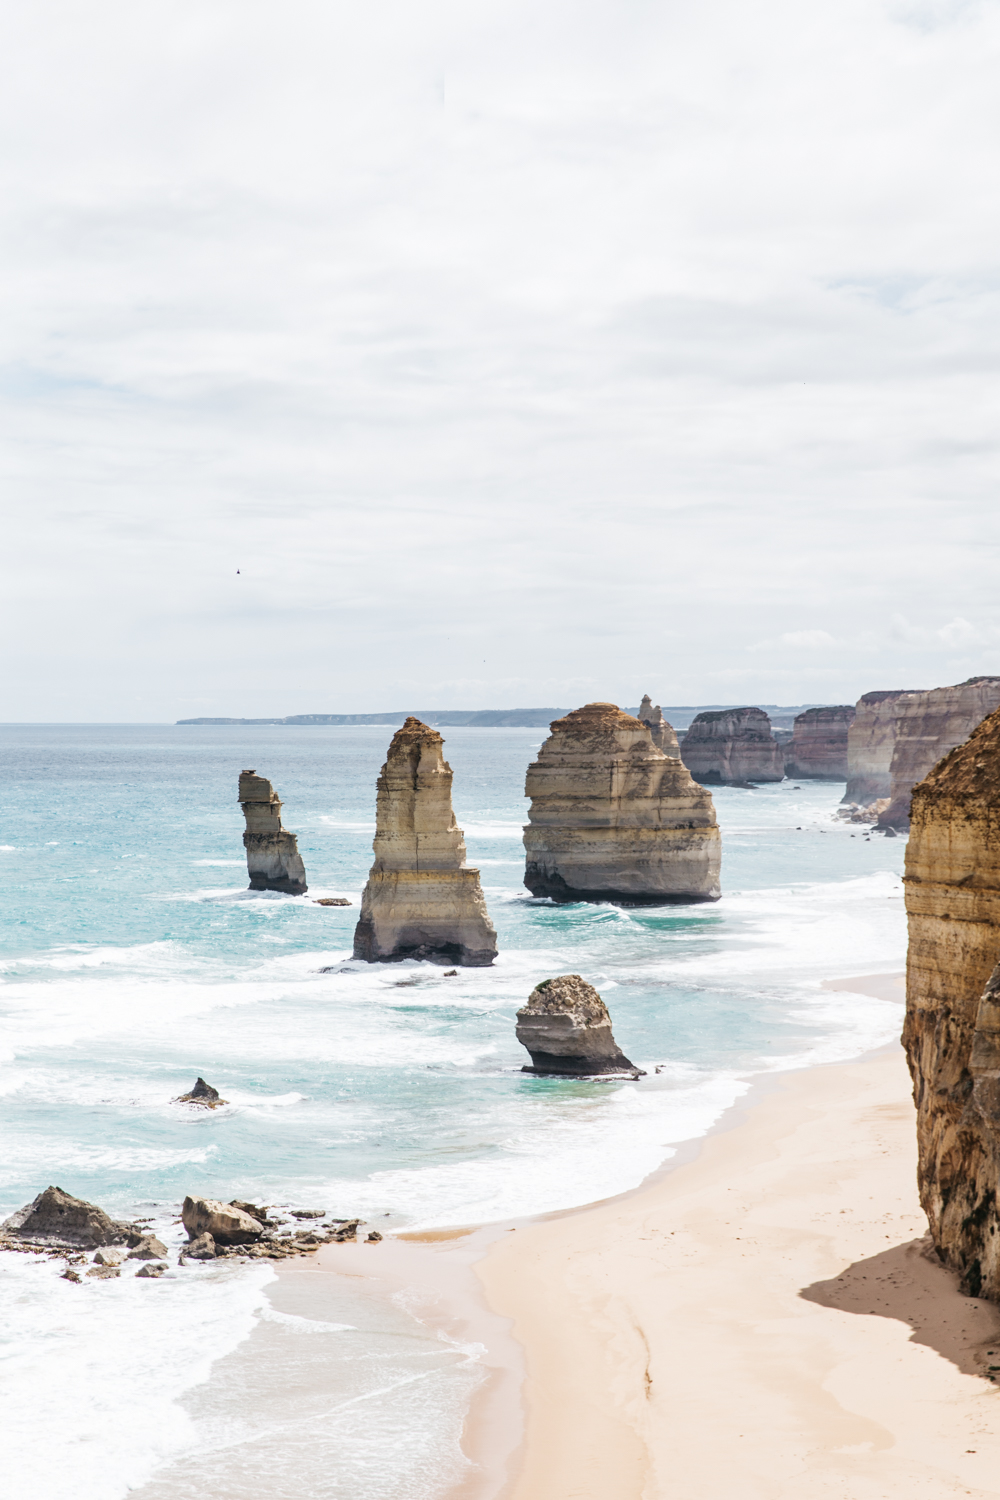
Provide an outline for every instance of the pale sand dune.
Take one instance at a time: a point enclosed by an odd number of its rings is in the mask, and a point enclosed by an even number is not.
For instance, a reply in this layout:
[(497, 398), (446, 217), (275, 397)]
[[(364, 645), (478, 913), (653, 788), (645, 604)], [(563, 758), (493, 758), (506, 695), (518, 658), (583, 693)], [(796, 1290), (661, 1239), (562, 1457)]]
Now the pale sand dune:
[[(883, 1500), (890, 1497), (1000, 1496), (1000, 1394), (985, 1376), (988, 1364), (1000, 1365), (999, 1309), (959, 1295), (951, 1275), (922, 1255), (924, 1224), (915, 1189), (914, 1114), (902, 1051), (894, 1049), (857, 1063), (782, 1075), (739, 1123), (708, 1138), (694, 1159), (622, 1198), (503, 1234), (476, 1267), (494, 1312), (509, 1316), (526, 1357), (526, 1436), (507, 1495), (514, 1500)], [(856, 979), (829, 987), (859, 989)]]

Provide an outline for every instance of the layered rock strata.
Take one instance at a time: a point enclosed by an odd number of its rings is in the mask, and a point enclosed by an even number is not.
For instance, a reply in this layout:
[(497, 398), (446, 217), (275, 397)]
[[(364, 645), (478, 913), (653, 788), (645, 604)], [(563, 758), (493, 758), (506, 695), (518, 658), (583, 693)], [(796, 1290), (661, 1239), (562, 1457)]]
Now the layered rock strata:
[(517, 1013), (516, 1037), (530, 1054), (532, 1064), (523, 1066), (522, 1071), (536, 1074), (586, 1076), (613, 1074), (645, 1075), (621, 1052), (614, 1039), (609, 1013), (598, 992), (579, 975), (570, 974), (544, 981), (534, 989), (527, 1002)]
[(996, 1202), (1000, 1181), (1000, 893), (1000, 712), (995, 712), (913, 789), (905, 884), (908, 919), (907, 1011), (903, 1037), (913, 1081), (917, 1113), (919, 1189), (933, 1239), (941, 1258), (961, 1276), (967, 1294), (1000, 1300), (1000, 1216)]
[(665, 754), (675, 759), (680, 759), (680, 749), (677, 735), (671, 725), (664, 719), (660, 705), (652, 706), (649, 695), (644, 695), (637, 716), (639, 720), (649, 731), (653, 744)]
[(848, 772), (848, 734), (855, 715), (855, 705), (839, 705), (808, 709), (795, 717), (791, 741), (783, 747), (785, 773), (789, 778), (809, 779), (846, 780)]
[(526, 774), (526, 796), (532, 799), (524, 835), (526, 866), (524, 883), (534, 896), (547, 896), (559, 901), (606, 901), (648, 904), (718, 900), (721, 842), (710, 792), (697, 785), (682, 762), (657, 749), (646, 726), (611, 703), (592, 703), (552, 723), (550, 735)]
[(890, 796), (890, 771), (899, 718), (901, 701), (912, 696), (912, 690), (880, 690), (863, 694), (855, 706), (855, 716), (848, 731), (847, 780), (843, 802), (866, 806)]
[(304, 863), (298, 851), (296, 835), (282, 828), (281, 817), (282, 804), (269, 780), (258, 776), (254, 769), (240, 772), (238, 798), (244, 813), (246, 824), (243, 840), (247, 855), (250, 889), (278, 891), (295, 895), (304, 894), (307, 890)]
[(969, 679), (961, 684), (908, 695), (897, 704), (897, 725), (890, 770), (889, 806), (879, 817), (879, 828), (905, 829), (909, 824), (910, 800), (913, 787), (926, 776), (941, 758), (968, 738), (977, 725), (1000, 706), (1000, 677), (983, 676)]
[(443, 757), (443, 738), (438, 732), (411, 716), (394, 736), (377, 783), (375, 858), (364, 892), (354, 939), (354, 957), (371, 962), (417, 958), (467, 966), (491, 965), (497, 953), (496, 935), (485, 905), (478, 870), (467, 866), (463, 833), (455, 821), (451, 800), (452, 770)]
[(749, 782), (782, 781), (784, 774), (784, 754), (773, 736), (769, 716), (762, 710), (753, 706), (735, 709), (703, 711), (696, 716), (686, 734), (681, 749), (681, 758), (697, 782), (708, 784), (731, 784), (744, 785)]

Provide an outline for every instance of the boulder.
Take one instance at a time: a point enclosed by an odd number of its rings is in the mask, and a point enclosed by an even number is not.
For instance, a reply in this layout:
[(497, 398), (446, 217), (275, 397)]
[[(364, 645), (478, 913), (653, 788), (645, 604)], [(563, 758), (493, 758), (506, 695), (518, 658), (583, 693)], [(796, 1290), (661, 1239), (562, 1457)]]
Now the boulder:
[(313, 903), (326, 907), (348, 907), (353, 904), (348, 898), (314, 898)]
[(382, 1234), (376, 1230), (372, 1230), (366, 1237), (366, 1243), (380, 1243), (383, 1239)]
[(913, 787), (926, 776), (943, 756), (965, 741), (986, 716), (1000, 707), (1000, 677), (974, 677), (958, 685), (905, 695), (896, 705), (897, 723), (890, 770), (889, 807), (879, 816), (879, 827), (903, 830), (909, 826), (910, 799)]
[(121, 1276), (121, 1270), (120, 1266), (104, 1265), (100, 1265), (92, 1266), (86, 1273), (87, 1278), (106, 1279), (113, 1279)]
[(681, 747), (681, 759), (698, 783), (744, 785), (748, 783), (780, 781), (784, 778), (784, 758), (781, 748), (773, 737), (769, 716), (760, 708), (744, 707), (734, 709), (702, 711), (691, 723)]
[(107, 1266), (118, 1266), (127, 1257), (124, 1249), (113, 1247), (103, 1247), (98, 1249), (93, 1257), (93, 1264)]
[(534, 989), (527, 1002), (517, 1013), (516, 1037), (531, 1055), (531, 1065), (525, 1065), (522, 1071), (536, 1074), (586, 1076), (617, 1074), (644, 1075), (620, 1050), (614, 1040), (609, 1013), (598, 992), (578, 974), (568, 974), (544, 981)]
[(653, 706), (648, 693), (643, 699), (636, 717), (649, 731), (653, 744), (665, 754), (674, 759), (680, 759), (680, 749), (677, 736), (671, 725), (664, 719), (660, 705)]
[(207, 1231), (192, 1238), (191, 1242), (184, 1248), (179, 1258), (181, 1263), (188, 1259), (197, 1260), (208, 1260), (216, 1258), (217, 1252), (215, 1242), (212, 1235)]
[(394, 736), (377, 783), (375, 858), (363, 895), (359, 920), (354, 935), (354, 958), (372, 962), (418, 958), (451, 965), (482, 966), (491, 965), (497, 954), (496, 934), (485, 906), (478, 870), (467, 866), (463, 832), (456, 824), (451, 801), (452, 770), (443, 757), (443, 739), (439, 733), (411, 716)]
[(137, 1226), (125, 1222), (113, 1221), (102, 1209), (86, 1201), (73, 1197), (57, 1186), (49, 1186), (30, 1203), (8, 1218), (0, 1227), (0, 1234), (36, 1243), (64, 1247), (85, 1248), (124, 1243)]
[(167, 1247), (154, 1235), (146, 1235), (128, 1252), (127, 1260), (134, 1260), (151, 1261), (163, 1259), (168, 1253)]
[(163, 1276), (169, 1269), (168, 1265), (163, 1263), (149, 1262), (140, 1267), (136, 1274), (136, 1279), (157, 1279)]
[(79, 1273), (68, 1266), (61, 1274), (61, 1278), (74, 1283), (81, 1283), (82, 1279)]
[(213, 1109), (229, 1103), (221, 1097), (216, 1089), (206, 1083), (204, 1079), (199, 1076), (195, 1084), (189, 1092), (176, 1098), (173, 1102), (180, 1102), (189, 1103)]
[(913, 789), (904, 887), (909, 926), (906, 1018), (903, 1035), (917, 1106), (918, 1184), (933, 1241), (942, 1260), (960, 1275), (966, 1294), (1000, 1301), (1000, 1032), (1000, 722), (1000, 711), (993, 713)]
[(282, 805), (269, 780), (258, 776), (254, 769), (240, 772), (238, 799), (244, 813), (246, 825), (243, 840), (247, 855), (250, 889), (278, 891), (294, 895), (304, 894), (307, 890), (304, 863), (298, 851), (296, 836), (283, 828), (280, 817)]
[(657, 748), (647, 727), (612, 704), (593, 702), (552, 723), (550, 736), (527, 771), (525, 791), (531, 802), (524, 837), (526, 857), (525, 885), (533, 895), (560, 901), (607, 901), (631, 904), (661, 904), (718, 900), (721, 845), (711, 794), (696, 784), (682, 762)]
[(811, 708), (794, 717), (792, 739), (783, 747), (785, 775), (794, 779), (846, 780), (848, 772), (848, 735), (855, 716), (854, 704)]
[(270, 1227), (273, 1221), (268, 1218), (268, 1211), (266, 1207), (260, 1207), (252, 1203), (240, 1200), (230, 1200), (229, 1206), (239, 1210), (257, 1220), (261, 1226)]
[[(206, 1233), (218, 1244), (227, 1245), (254, 1243), (263, 1236), (263, 1224), (254, 1216), (232, 1205), (198, 1196), (186, 1196), (182, 1208), (182, 1222), (191, 1242)], [(185, 1253), (191, 1254), (190, 1248), (186, 1248)]]

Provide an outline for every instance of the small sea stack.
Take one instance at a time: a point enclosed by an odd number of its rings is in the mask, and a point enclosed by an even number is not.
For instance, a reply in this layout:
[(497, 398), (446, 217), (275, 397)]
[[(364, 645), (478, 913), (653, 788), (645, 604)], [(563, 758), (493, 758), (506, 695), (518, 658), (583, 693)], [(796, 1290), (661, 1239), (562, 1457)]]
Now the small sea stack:
[(521, 1070), (527, 1073), (583, 1077), (613, 1074), (644, 1075), (621, 1051), (614, 1039), (608, 1010), (596, 989), (576, 974), (567, 974), (543, 982), (534, 989), (525, 1006), (517, 1011), (516, 1038), (528, 1051), (532, 1061)]
[(784, 747), (784, 765), (786, 777), (797, 779), (846, 780), (848, 772), (848, 733), (855, 716), (855, 705), (813, 707), (794, 717), (792, 741)]
[(654, 745), (665, 754), (674, 759), (680, 759), (680, 749), (677, 735), (662, 713), (660, 705), (653, 706), (648, 694), (643, 697), (637, 716), (638, 720), (648, 729)]
[(926, 776), (941, 758), (966, 740), (977, 726), (1000, 706), (1000, 676), (979, 676), (956, 685), (905, 695), (896, 706), (896, 728), (890, 770), (889, 805), (879, 816), (878, 827), (904, 830), (909, 826), (910, 800), (913, 787)]
[(775, 782), (784, 779), (784, 757), (781, 747), (774, 738), (768, 714), (756, 706), (731, 709), (703, 711), (696, 716), (686, 734), (681, 749), (681, 757), (697, 783), (744, 785), (753, 782)]
[(247, 855), (250, 889), (277, 891), (294, 895), (304, 894), (307, 890), (304, 863), (298, 851), (296, 835), (284, 829), (280, 821), (282, 805), (270, 781), (258, 775), (255, 769), (240, 772), (238, 798), (244, 813), (246, 824), (243, 840)]
[(710, 793), (695, 783), (684, 765), (654, 745), (649, 728), (611, 703), (590, 703), (551, 724), (551, 733), (527, 771), (525, 791), (531, 802), (523, 839), (526, 852), (525, 884), (532, 894), (560, 901), (605, 901), (629, 904), (660, 904), (719, 900), (721, 841)]
[(375, 858), (363, 895), (360, 916), (354, 935), (354, 957), (372, 962), (417, 958), (450, 965), (477, 967), (491, 965), (497, 954), (496, 934), (488, 915), (477, 869), (467, 866), (463, 832), (456, 824), (451, 800), (452, 770), (443, 757), (443, 739), (439, 733), (411, 715), (394, 736), (377, 782)]
[(913, 1082), (917, 1111), (918, 1187), (935, 1246), (943, 1261), (961, 1276), (966, 1295), (1000, 1301), (1000, 968), (1000, 710), (977, 727), (966, 742), (951, 751), (913, 791), (904, 882), (909, 931), (906, 1010), (903, 1038)]

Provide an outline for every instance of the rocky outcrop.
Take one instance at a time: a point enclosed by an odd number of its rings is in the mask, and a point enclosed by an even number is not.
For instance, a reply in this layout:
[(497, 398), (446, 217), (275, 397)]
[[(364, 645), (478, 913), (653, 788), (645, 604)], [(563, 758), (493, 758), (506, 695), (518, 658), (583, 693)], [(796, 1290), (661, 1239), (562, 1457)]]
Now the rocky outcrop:
[(660, 705), (652, 706), (649, 695), (644, 695), (637, 716), (638, 720), (648, 729), (654, 745), (665, 754), (675, 759), (680, 759), (680, 749), (677, 736), (671, 725), (664, 719)]
[(1000, 1300), (1000, 1217), (997, 1206), (1000, 1172), (1000, 936), (1000, 714), (993, 713), (913, 790), (905, 885), (909, 930), (906, 1019), (903, 1037), (913, 1081), (917, 1112), (919, 1189), (935, 1245), (944, 1261), (960, 1274), (967, 1294)]
[(186, 1196), (182, 1208), (182, 1222), (191, 1242), (206, 1234), (217, 1244), (234, 1245), (254, 1243), (260, 1239), (264, 1231), (261, 1222), (255, 1217), (229, 1204), (196, 1196)]
[(784, 769), (787, 776), (798, 780), (807, 779), (846, 780), (848, 772), (848, 734), (855, 715), (855, 705), (813, 707), (795, 717), (791, 742), (784, 747)]
[(647, 904), (717, 900), (720, 894), (721, 842), (711, 795), (696, 784), (681, 761), (668, 756), (653, 744), (648, 728), (612, 704), (594, 702), (551, 724), (552, 732), (526, 774), (526, 795), (532, 799), (524, 835), (526, 866), (524, 882), (533, 895), (564, 901), (605, 901)]
[(354, 957), (371, 962), (415, 958), (466, 966), (491, 965), (497, 953), (496, 935), (485, 906), (478, 870), (467, 866), (463, 832), (456, 824), (451, 801), (452, 770), (443, 757), (443, 738), (438, 732), (411, 716), (394, 736), (377, 783), (375, 858), (363, 895), (360, 916), (354, 935)]
[(524, 1007), (517, 1011), (516, 1037), (531, 1055), (531, 1065), (525, 1065), (522, 1071), (537, 1074), (587, 1076), (614, 1074), (644, 1075), (621, 1051), (614, 1040), (609, 1013), (597, 990), (575, 973), (544, 981), (535, 988)]
[(977, 725), (1000, 706), (1000, 677), (983, 677), (970, 678), (961, 684), (907, 695), (897, 704), (897, 724), (890, 771), (889, 806), (879, 817), (879, 828), (904, 829), (909, 826), (910, 798), (913, 787), (926, 776), (941, 758), (968, 738)]
[(154, 1234), (148, 1234), (143, 1236), (135, 1246), (128, 1251), (127, 1260), (154, 1261), (163, 1259), (168, 1253), (167, 1248)]
[(213, 1109), (228, 1104), (226, 1100), (222, 1099), (217, 1090), (208, 1084), (199, 1076), (189, 1092), (176, 1098), (173, 1102), (191, 1103), (196, 1105)]
[(681, 749), (681, 758), (696, 781), (706, 784), (726, 784), (745, 785), (751, 782), (781, 781), (784, 776), (784, 760), (781, 748), (772, 735), (769, 716), (762, 710), (753, 706), (734, 709), (703, 711), (696, 716), (686, 734)]
[(302, 858), (298, 851), (296, 836), (282, 827), (281, 814), (282, 804), (273, 789), (271, 782), (249, 769), (240, 772), (238, 798), (244, 813), (246, 824), (243, 840), (247, 855), (250, 889), (278, 891), (295, 895), (307, 892), (306, 875)]
[(912, 697), (912, 690), (880, 690), (863, 694), (855, 706), (855, 716), (848, 732), (847, 782), (843, 802), (866, 806), (890, 796), (890, 773), (900, 711), (900, 701)]
[(126, 1222), (114, 1221), (100, 1208), (86, 1201), (73, 1197), (57, 1186), (49, 1186), (30, 1203), (8, 1218), (0, 1227), (0, 1235), (33, 1243), (65, 1247), (84, 1248), (128, 1243), (131, 1236), (142, 1237), (138, 1226)]

